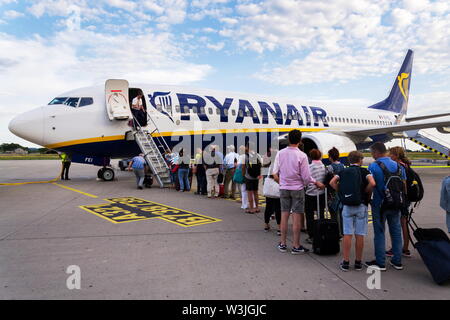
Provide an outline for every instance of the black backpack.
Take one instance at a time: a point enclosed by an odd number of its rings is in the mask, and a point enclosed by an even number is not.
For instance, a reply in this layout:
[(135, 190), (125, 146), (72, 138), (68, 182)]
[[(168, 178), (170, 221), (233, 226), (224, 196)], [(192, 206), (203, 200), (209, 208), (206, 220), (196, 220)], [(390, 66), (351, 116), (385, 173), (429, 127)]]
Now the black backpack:
[(411, 202), (418, 202), (422, 200), (424, 195), (424, 190), (423, 185), (419, 176), (413, 169), (408, 166), (404, 166), (407, 178), (406, 183), (407, 191), (406, 189), (407, 195), (406, 193), (407, 199)]
[(340, 200), (344, 205), (353, 206), (358, 206), (363, 203), (363, 199), (362, 190), (362, 179), (361, 170), (359, 166), (350, 166), (341, 171), (339, 175), (339, 184), (338, 195)]
[(252, 154), (248, 154), (247, 157), (246, 169), (249, 176), (256, 179), (257, 178), (261, 175), (261, 166), (262, 168), (261, 162), (257, 154), (253, 153)]
[(404, 184), (403, 180), (401, 176), (402, 175), (401, 166), (397, 164), (398, 170), (392, 174), (381, 161), (375, 161), (383, 171), (385, 184), (384, 191), (384, 198), (382, 204), (382, 210), (399, 210), (406, 206), (406, 198)]

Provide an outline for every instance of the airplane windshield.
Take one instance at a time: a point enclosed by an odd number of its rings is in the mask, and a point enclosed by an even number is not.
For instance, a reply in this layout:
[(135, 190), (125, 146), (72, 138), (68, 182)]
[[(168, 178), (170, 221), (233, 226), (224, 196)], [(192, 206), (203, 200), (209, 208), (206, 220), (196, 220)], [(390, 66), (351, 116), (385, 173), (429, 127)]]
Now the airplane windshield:
[(49, 104), (49, 105), (64, 104), (64, 102), (69, 98), (65, 97), (56, 97), (58, 98), (54, 98)]
[(49, 104), (50, 105), (65, 105), (76, 108), (91, 105), (93, 104), (93, 98), (89, 97), (81, 97), (83, 98), (75, 97), (57, 97), (52, 100)]

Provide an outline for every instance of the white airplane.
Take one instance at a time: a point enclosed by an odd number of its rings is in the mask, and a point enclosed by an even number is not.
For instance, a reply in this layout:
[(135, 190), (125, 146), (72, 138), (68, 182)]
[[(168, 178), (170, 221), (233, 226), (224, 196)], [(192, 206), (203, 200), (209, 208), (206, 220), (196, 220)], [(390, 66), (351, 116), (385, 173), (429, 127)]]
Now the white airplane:
[[(9, 123), (9, 130), (19, 137), (47, 148), (72, 155), (72, 161), (102, 166), (97, 175), (105, 180), (112, 180), (115, 174), (109, 166), (110, 159), (131, 157), (143, 151), (137, 142), (130, 121), (133, 117), (130, 107), (131, 101), (141, 89), (144, 94), (143, 102), (147, 117), (147, 123), (142, 123), (142, 129), (150, 132), (155, 140), (161, 142), (160, 146), (172, 148), (181, 141), (190, 142), (191, 154), (195, 151), (194, 145), (203, 147), (212, 142), (224, 148), (230, 144), (240, 145), (244, 138), (270, 141), (284, 135), (292, 129), (302, 130), (305, 152), (316, 147), (325, 155), (330, 148), (336, 147), (344, 158), (352, 150), (363, 149), (377, 141), (387, 142), (405, 131), (436, 127), (441, 132), (449, 133), (450, 122), (447, 117), (450, 113), (436, 114), (406, 119), (413, 58), (413, 51), (409, 49), (388, 98), (367, 108), (335, 108), (304, 105), (300, 102), (245, 94), (175, 86), (134, 84), (130, 86), (126, 80), (107, 80), (105, 85), (79, 89), (61, 94), (48, 104), (17, 116)], [(267, 150), (258, 150), (262, 154)], [(428, 120), (441, 117), (437, 120)]]

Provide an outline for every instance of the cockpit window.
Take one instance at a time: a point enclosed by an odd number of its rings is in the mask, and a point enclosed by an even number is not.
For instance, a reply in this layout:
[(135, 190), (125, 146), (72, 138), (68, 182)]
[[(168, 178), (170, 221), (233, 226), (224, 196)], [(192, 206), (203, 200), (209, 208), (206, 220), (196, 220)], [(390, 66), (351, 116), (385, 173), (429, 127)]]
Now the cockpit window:
[(71, 107), (75, 107), (75, 109), (78, 105), (79, 99), (81, 98), (69, 98), (63, 103), (66, 105), (67, 105)]
[(93, 98), (85, 97), (84, 97), (80, 99), (80, 102), (78, 107), (81, 107), (93, 104)]
[(49, 105), (64, 104), (64, 102), (69, 98), (65, 97), (56, 97), (58, 98), (54, 98), (49, 104)]
[(83, 98), (75, 97), (57, 97), (50, 102), (49, 105), (61, 105), (61, 104), (76, 108), (77, 107), (82, 107), (86, 106), (94, 104), (93, 103), (93, 98), (91, 97), (81, 97)]

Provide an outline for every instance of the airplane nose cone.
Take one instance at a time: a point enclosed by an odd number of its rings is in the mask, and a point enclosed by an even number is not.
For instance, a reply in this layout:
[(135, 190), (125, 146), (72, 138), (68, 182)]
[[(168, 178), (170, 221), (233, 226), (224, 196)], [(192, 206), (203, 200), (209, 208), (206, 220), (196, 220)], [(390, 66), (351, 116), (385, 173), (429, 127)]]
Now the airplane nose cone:
[(44, 124), (43, 111), (42, 107), (26, 112), (17, 116), (11, 120), (8, 127), (11, 132), (16, 135), (26, 140), (39, 145), (44, 145)]

